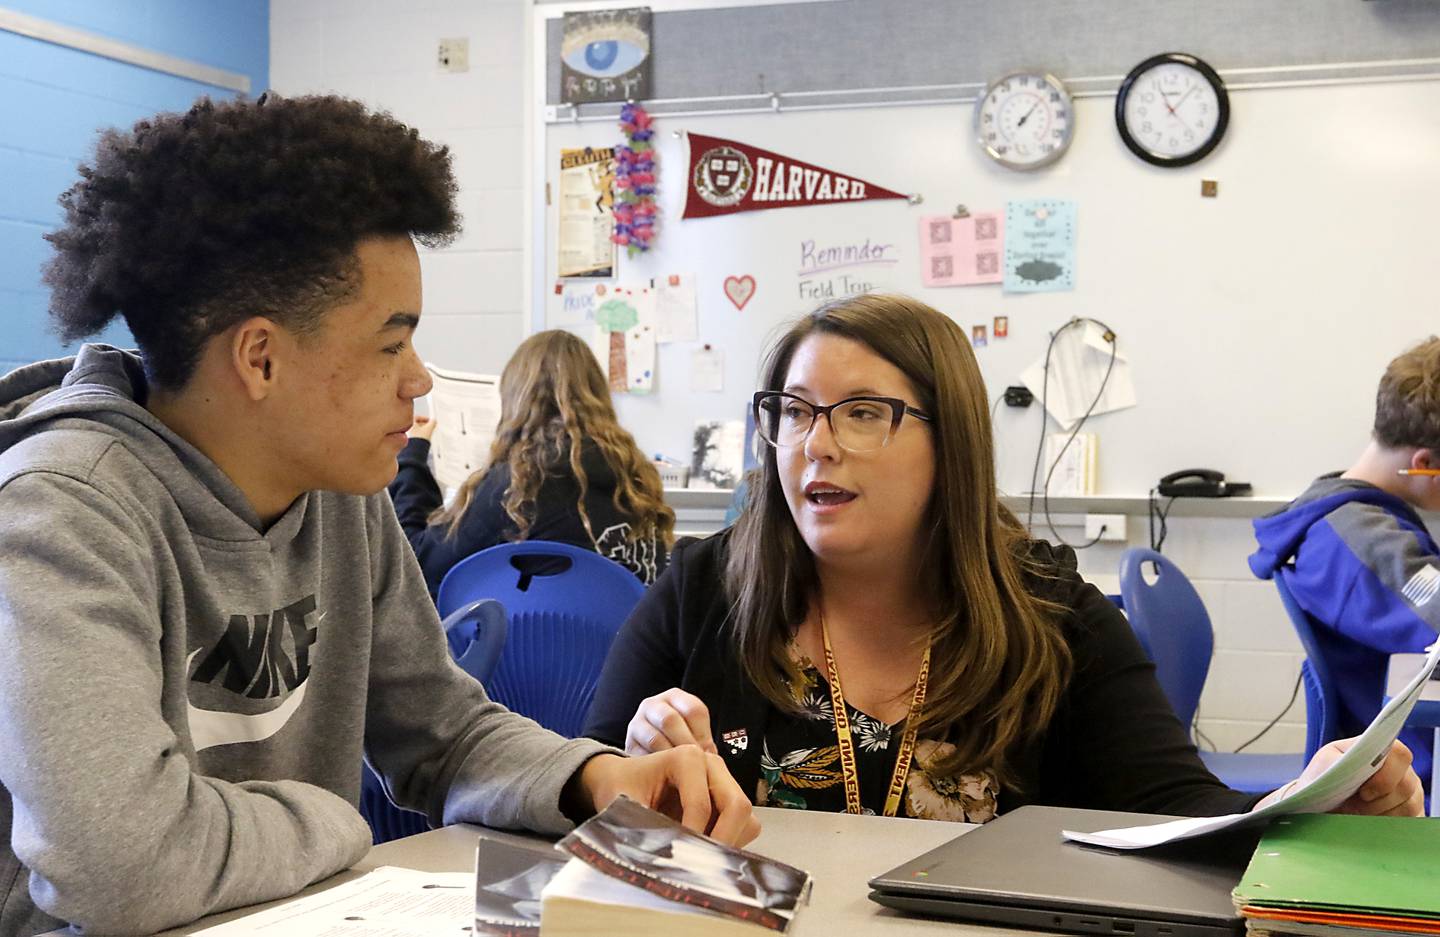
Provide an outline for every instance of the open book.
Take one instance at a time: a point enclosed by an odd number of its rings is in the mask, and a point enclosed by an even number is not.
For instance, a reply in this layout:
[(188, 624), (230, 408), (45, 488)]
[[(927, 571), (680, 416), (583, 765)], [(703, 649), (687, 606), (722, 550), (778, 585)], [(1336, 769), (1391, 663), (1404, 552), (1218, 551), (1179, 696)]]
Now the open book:
[(810, 899), (810, 874), (778, 861), (720, 843), (685, 829), (678, 823), (623, 796), (556, 844), (574, 856), (543, 890), (542, 921), (545, 937), (602, 934), (635, 934), (754, 935), (766, 931), (786, 932), (799, 908)]

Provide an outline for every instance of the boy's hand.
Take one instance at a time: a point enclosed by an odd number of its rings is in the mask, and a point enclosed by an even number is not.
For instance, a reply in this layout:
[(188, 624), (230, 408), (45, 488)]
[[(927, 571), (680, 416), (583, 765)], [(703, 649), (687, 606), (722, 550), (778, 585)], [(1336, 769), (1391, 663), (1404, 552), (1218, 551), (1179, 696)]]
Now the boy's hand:
[(407, 434), (412, 439), (422, 439), (428, 441), (432, 439), (437, 424), (434, 418), (426, 416), (417, 416)]
[(566, 814), (587, 816), (604, 808), (621, 794), (680, 821), (684, 826), (730, 845), (745, 845), (761, 832), (751, 804), (718, 755), (707, 753), (692, 744), (636, 758), (602, 753), (588, 760), (568, 782), (561, 803), (570, 808)]

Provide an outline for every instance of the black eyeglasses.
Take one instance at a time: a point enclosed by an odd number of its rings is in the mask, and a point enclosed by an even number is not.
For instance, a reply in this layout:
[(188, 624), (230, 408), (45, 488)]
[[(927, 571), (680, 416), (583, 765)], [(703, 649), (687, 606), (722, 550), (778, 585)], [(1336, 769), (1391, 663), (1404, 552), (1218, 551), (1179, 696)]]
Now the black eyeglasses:
[(858, 452), (874, 451), (884, 447), (894, 435), (906, 414), (930, 423), (931, 417), (898, 398), (874, 396), (851, 397), (826, 406), (817, 405), (787, 392), (760, 391), (753, 396), (753, 407), (756, 426), (761, 438), (776, 448), (786, 448), (804, 444), (818, 418), (823, 415), (827, 418), (837, 444), (847, 451)]

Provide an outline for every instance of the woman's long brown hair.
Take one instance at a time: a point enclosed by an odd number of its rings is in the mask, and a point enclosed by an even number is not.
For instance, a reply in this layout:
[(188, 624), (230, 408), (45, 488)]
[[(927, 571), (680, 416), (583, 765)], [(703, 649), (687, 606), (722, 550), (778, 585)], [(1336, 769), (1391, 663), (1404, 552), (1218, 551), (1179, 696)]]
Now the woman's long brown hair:
[(585, 503), (588, 480), (582, 464), (582, 444), (587, 439), (593, 442), (618, 479), (612, 503), (631, 518), (629, 537), (632, 543), (657, 534), (668, 547), (673, 540), (674, 512), (663, 500), (663, 490), (658, 470), (639, 450), (632, 436), (620, 426), (611, 401), (609, 386), (592, 352), (582, 340), (567, 331), (554, 330), (537, 333), (523, 342), (503, 370), (500, 381), (501, 415), (487, 465), (466, 479), (451, 504), (431, 515), (430, 522), (448, 524), (447, 535), (453, 537), (478, 487), (491, 466), (508, 463), (511, 481), (502, 506), (518, 529), (515, 540), (524, 540), (535, 519), (536, 501), (547, 467), (566, 457), (580, 489), (577, 507), (586, 531), (595, 539)]
[[(813, 334), (835, 335), (859, 342), (901, 370), (920, 394), (916, 406), (933, 416), (936, 467), (922, 562), (939, 616), (931, 633), (931, 677), (919, 730), (922, 736), (950, 741), (956, 750), (936, 767), (945, 774), (990, 768), (1003, 783), (1011, 783), (1009, 760), (1022, 740), (1053, 716), (1073, 664), (1060, 625), (1060, 609), (1027, 591), (1025, 577), (1045, 574), (1027, 561), (1027, 536), (1019, 521), (998, 501), (987, 393), (967, 336), (955, 322), (918, 300), (893, 295), (863, 295), (828, 304), (795, 323), (771, 351), (762, 370), (761, 389), (783, 390), (792, 357), (800, 343)], [(725, 576), (743, 667), (758, 689), (783, 712), (798, 710), (790, 686), (796, 674), (786, 647), (817, 597), (818, 580), (814, 559), (796, 527), (780, 485), (775, 449), (762, 443), (761, 464), (751, 475), (746, 505), (732, 536)]]

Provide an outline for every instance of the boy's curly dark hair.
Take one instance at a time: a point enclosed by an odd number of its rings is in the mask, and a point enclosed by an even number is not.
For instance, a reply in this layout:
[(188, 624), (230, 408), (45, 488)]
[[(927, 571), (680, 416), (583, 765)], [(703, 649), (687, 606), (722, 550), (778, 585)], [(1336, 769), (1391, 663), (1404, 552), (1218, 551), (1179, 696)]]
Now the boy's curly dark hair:
[(318, 328), (324, 313), (358, 289), (355, 247), (368, 236), (411, 236), (430, 247), (449, 243), (460, 229), (449, 150), (421, 139), (417, 132), (384, 113), (371, 113), (359, 102), (330, 95), (282, 99), (271, 94), (254, 101), (198, 102), (186, 113), (163, 114), (137, 123), (128, 133), (110, 129), (100, 137), (92, 163), (80, 166), (81, 179), (60, 197), (66, 224), (46, 237), (56, 249), (43, 274), (52, 291), (50, 310), (61, 337), (68, 342), (100, 331), (117, 315), (122, 315), (145, 355), (148, 377), (157, 385), (178, 390), (188, 381), (208, 340), (251, 315), (265, 315), (300, 333)]

